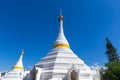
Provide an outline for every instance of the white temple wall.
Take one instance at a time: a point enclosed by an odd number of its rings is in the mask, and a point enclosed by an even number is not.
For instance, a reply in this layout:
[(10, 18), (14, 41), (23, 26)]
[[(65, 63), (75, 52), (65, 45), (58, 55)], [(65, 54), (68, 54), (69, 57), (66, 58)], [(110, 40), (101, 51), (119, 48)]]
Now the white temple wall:
[(35, 80), (40, 80), (41, 78), (41, 68), (37, 68), (36, 72), (36, 76)]
[(2, 72), (0, 72), (0, 80), (2, 76)]

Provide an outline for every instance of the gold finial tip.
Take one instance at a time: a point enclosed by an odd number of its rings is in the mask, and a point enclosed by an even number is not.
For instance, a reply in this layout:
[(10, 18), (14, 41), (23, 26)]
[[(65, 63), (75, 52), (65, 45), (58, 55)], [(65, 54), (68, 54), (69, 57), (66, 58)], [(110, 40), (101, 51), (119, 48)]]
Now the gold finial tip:
[(60, 16), (59, 19), (59, 21), (63, 20), (63, 16)]
[(62, 11), (61, 7), (60, 9), (60, 14), (59, 21), (63, 20)]
[(22, 50), (21, 55), (25, 54), (24, 53), (24, 50)]

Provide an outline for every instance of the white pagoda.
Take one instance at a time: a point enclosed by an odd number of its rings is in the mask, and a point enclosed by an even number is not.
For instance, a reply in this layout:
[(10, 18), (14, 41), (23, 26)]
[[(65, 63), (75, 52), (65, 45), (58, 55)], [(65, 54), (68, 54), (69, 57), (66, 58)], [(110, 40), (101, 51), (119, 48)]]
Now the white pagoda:
[(63, 25), (63, 17), (61, 12), (59, 19), (60, 25), (59, 33), (57, 38), (55, 42), (51, 51), (43, 58), (36, 64), (35, 64), (33, 69), (30, 71), (24, 71), (23, 65), (22, 62), (23, 51), (22, 53), (19, 60), (18, 60), (17, 64), (13, 67), (12, 71), (11, 71), (7, 73), (2, 78), (2, 80), (100, 80), (99, 73), (97, 70), (94, 70), (92, 69), (84, 63), (84, 61), (79, 58), (71, 49), (69, 44), (64, 34)]
[(22, 80), (24, 76), (24, 69), (22, 60), (24, 52), (23, 50), (20, 55), (20, 57), (17, 62), (13, 67), (11, 71), (7, 72), (5, 72), (5, 74), (2, 78), (2, 80)]
[(61, 12), (59, 19), (60, 24), (60, 28), (58, 36), (55, 42), (51, 51), (43, 58), (36, 64), (35, 64), (34, 68), (31, 72), (31, 77), (32, 75), (31, 79), (34, 80), (99, 80), (99, 78), (95, 79), (94, 75), (98, 76), (97, 72), (90, 69), (89, 66), (86, 65), (83, 60), (80, 59), (70, 48), (70, 46), (64, 34), (63, 25), (63, 17)]

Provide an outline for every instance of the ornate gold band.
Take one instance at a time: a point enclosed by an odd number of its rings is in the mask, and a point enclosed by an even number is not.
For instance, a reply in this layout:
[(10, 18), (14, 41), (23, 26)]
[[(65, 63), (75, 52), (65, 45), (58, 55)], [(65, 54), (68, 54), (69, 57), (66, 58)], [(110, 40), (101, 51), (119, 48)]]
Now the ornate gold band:
[(71, 47), (67, 44), (57, 44), (53, 46), (53, 48), (62, 47), (69, 48)]
[(21, 66), (13, 66), (13, 69), (25, 69)]

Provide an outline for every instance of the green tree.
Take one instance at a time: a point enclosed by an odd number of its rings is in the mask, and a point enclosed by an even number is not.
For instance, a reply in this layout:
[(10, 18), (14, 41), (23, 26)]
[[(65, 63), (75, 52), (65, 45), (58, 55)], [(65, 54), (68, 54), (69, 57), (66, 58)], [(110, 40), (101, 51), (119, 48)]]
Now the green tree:
[(111, 43), (107, 37), (106, 39), (106, 47), (107, 51), (106, 49), (106, 54), (108, 58), (108, 61), (105, 65), (106, 69), (102, 69), (100, 73), (101, 73), (101, 80), (120, 80), (120, 63), (119, 54), (118, 56), (117, 51)]
[(106, 54), (108, 58), (109, 62), (115, 61), (119, 61), (119, 57), (116, 50), (112, 44), (111, 43), (109, 39), (107, 37), (106, 39), (106, 50), (107, 48)]
[(113, 62), (109, 62), (107, 65), (107, 69), (104, 70), (102, 74), (102, 80), (120, 80), (120, 62), (114, 61)]

